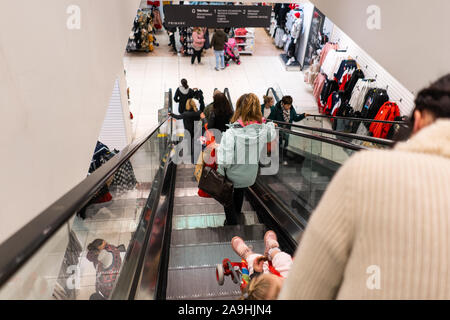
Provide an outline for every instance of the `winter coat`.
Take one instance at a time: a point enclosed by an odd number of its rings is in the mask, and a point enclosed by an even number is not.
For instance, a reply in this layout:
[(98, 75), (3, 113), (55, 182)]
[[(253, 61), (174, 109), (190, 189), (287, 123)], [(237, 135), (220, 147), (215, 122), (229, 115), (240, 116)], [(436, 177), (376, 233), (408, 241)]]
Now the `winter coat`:
[(224, 31), (219, 29), (214, 33), (214, 34), (211, 41), (211, 48), (212, 46), (215, 51), (223, 51), (224, 49), (225, 44), (228, 40), (228, 38)]
[[(283, 108), (281, 105), (281, 101), (279, 101), (272, 109), (271, 113), (269, 117), (269, 120), (273, 120), (283, 122), (285, 122), (283, 114)], [(294, 108), (295, 107), (291, 107), (290, 112), (290, 116), (289, 123), (301, 121), (301, 120), (305, 119), (306, 115), (304, 114), (297, 114)], [(286, 126), (287, 129), (290, 129), (290, 126)]]
[(267, 143), (271, 141), (276, 135), (275, 127), (273, 123), (261, 124), (256, 123), (244, 126), (238, 123), (233, 123), (230, 127), (223, 135), (222, 140), (218, 148), (217, 154), (218, 172), (226, 177), (233, 182), (235, 188), (245, 188), (253, 185), (256, 181), (259, 165), (260, 155)]
[(174, 97), (174, 101), (180, 104), (179, 105), (178, 111), (181, 115), (185, 110), (187, 100), (194, 97), (194, 92), (191, 88), (187, 88), (187, 89), (182, 86), (180, 86), (176, 91)]
[(177, 119), (178, 120), (182, 119), (183, 121), (184, 126), (185, 130), (189, 132), (192, 140), (194, 137), (194, 125), (196, 121), (200, 121), (200, 117), (201, 111), (197, 111), (189, 110), (188, 111), (184, 111), (181, 115), (172, 114), (173, 118)]
[(192, 36), (193, 40), (193, 46), (194, 50), (199, 51), (203, 49), (205, 41), (204, 34), (203, 30), (202, 32), (198, 33), (199, 32), (193, 32)]

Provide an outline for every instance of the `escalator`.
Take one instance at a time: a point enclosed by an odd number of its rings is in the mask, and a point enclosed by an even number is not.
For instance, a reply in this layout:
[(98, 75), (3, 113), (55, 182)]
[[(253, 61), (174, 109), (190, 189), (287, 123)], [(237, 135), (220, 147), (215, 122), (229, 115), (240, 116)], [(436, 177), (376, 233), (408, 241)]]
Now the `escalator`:
[[(255, 185), (247, 191), (243, 208), (244, 218), (239, 226), (223, 226), (225, 218), (222, 206), (212, 199), (197, 196), (197, 183), (193, 175), (194, 167), (190, 164), (176, 164), (173, 160), (178, 139), (173, 121), (165, 118), (146, 135), (121, 151), (6, 241), (0, 245), (0, 299), (111, 299), (115, 300), (234, 299), (240, 296), (239, 286), (227, 278), (223, 287), (219, 286), (215, 278), (215, 266), (225, 258), (239, 262), (239, 257), (231, 250), (230, 241), (233, 236), (241, 236), (258, 252), (264, 252), (263, 236), (266, 230), (273, 229), (278, 234), (280, 244), (284, 251), (292, 254), (312, 212), (334, 174), (351, 154), (367, 147), (330, 137), (314, 128), (303, 129), (299, 131), (285, 130), (291, 137), (285, 165), (280, 163), (276, 174), (264, 174), (263, 167)], [(93, 201), (103, 187), (131, 168), (138, 182), (124, 190), (111, 189), (112, 200), (102, 203)], [(40, 284), (38, 293), (28, 289), (30, 285)], [(76, 214), (86, 207), (86, 220)], [(171, 108), (171, 91), (169, 91), (166, 108)], [(368, 137), (358, 137), (365, 142)], [(113, 260), (106, 258), (110, 252)], [(98, 239), (105, 241), (98, 245)], [(229, 91), (225, 91), (230, 100)]]

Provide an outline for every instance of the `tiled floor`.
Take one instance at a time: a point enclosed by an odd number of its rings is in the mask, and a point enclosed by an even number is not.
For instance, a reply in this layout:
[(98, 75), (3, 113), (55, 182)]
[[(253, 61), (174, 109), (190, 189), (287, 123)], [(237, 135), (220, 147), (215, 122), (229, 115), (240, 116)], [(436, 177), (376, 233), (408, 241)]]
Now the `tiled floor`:
[(191, 88), (198, 88), (203, 90), (206, 104), (211, 102), (214, 88), (221, 90), (228, 86), (234, 104), (240, 95), (250, 92), (256, 93), (261, 99), (269, 87), (280, 88), (283, 94), (290, 95), (294, 98), (294, 105), (298, 112), (318, 113), (310, 85), (304, 83), (304, 72), (294, 71), (286, 71), (278, 55), (283, 52), (273, 45), (272, 40), (264, 29), (256, 29), (255, 50), (253, 55), (241, 55), (241, 64), (237, 65), (232, 61), (229, 67), (222, 71), (215, 71), (215, 58), (212, 50), (208, 50), (202, 60), (202, 64), (191, 65), (189, 57), (179, 56), (169, 51), (168, 38), (163, 30), (156, 36), (160, 44), (153, 53), (145, 54), (125, 54), (124, 63), (127, 74), (131, 103), (130, 108), (134, 115), (133, 125), (136, 137), (140, 136), (149, 128), (157, 124), (158, 120), (157, 110), (163, 107), (164, 93), (171, 87), (174, 93), (182, 78), (186, 78)]

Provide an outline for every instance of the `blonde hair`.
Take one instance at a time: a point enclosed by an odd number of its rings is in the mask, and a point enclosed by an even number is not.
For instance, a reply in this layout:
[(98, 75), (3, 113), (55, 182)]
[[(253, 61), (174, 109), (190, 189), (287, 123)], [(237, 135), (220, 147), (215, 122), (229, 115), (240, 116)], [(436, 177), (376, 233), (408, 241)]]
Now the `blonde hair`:
[(264, 104), (268, 104), (269, 102), (274, 100), (274, 98), (270, 96), (264, 95), (263, 98)]
[(268, 297), (267, 295), (270, 288), (274, 285), (271, 279), (261, 274), (252, 279), (248, 284), (243, 294), (240, 298), (240, 300), (266, 300), (274, 298), (279, 295), (279, 288), (275, 293), (275, 297)]
[(186, 108), (184, 109), (188, 111), (192, 110), (196, 112), (198, 111), (197, 106), (194, 100), (192, 99), (188, 99), (186, 103)]
[(256, 121), (260, 123), (262, 122), (262, 118), (261, 107), (259, 99), (254, 93), (248, 93), (250, 94), (245, 94), (240, 97), (237, 102), (236, 106), (236, 110), (232, 118), (231, 122), (233, 123), (241, 119), (245, 124), (252, 121)]

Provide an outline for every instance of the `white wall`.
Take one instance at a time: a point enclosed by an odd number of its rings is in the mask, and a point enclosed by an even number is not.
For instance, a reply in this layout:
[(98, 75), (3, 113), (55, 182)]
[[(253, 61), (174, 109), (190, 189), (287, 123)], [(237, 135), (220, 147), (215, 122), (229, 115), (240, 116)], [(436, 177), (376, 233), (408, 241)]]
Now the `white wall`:
[[(1, 154), (0, 187), (0, 243), (86, 177), (89, 164), (102, 124), (117, 74), (123, 68), (122, 59), (129, 32), (140, 1), (136, 0), (26, 0), (22, 1), (2, 0), (0, 4), (0, 146)], [(81, 30), (71, 30), (67, 29), (67, 8), (71, 5), (77, 5), (81, 10)]]
[[(447, 18), (450, 11), (450, 0), (341, 0), (337, 1), (327, 0), (311, 0), (315, 5), (364, 50), (369, 54), (407, 88), (414, 93), (446, 73), (450, 72), (450, 41), (448, 41), (448, 32), (450, 28), (450, 19)], [(367, 8), (373, 4), (380, 8), (381, 30), (369, 30), (366, 24), (371, 14), (367, 14)]]

